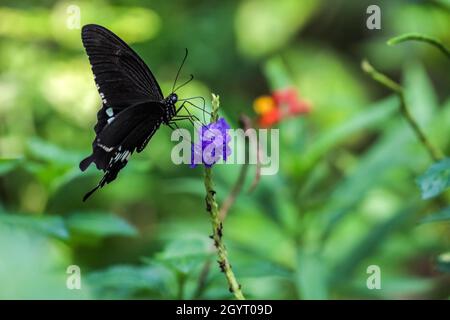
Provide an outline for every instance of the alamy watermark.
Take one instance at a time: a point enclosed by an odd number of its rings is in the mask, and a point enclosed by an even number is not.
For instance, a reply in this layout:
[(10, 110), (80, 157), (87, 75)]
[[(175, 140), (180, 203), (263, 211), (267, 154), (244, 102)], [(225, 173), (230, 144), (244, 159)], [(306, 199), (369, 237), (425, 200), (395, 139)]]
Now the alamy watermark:
[(369, 30), (373, 30), (375, 29), (380, 30), (381, 28), (381, 8), (377, 5), (371, 5), (367, 7), (366, 13), (371, 15), (367, 18), (366, 22), (366, 26)]
[(66, 272), (68, 275), (66, 281), (66, 285), (67, 289), (72, 290), (77, 289), (75, 290), (80, 290), (81, 288), (81, 270), (79, 266), (75, 265), (71, 265), (67, 268)]
[(66, 27), (71, 30), (76, 29), (80, 29), (81, 27), (81, 10), (79, 6), (77, 5), (72, 5), (74, 4), (67, 6), (66, 11), (67, 16), (66, 23)]
[(367, 268), (366, 273), (371, 275), (367, 278), (366, 283), (366, 285), (369, 290), (373, 290), (376, 289), (380, 290), (381, 288), (381, 268), (377, 265), (369, 265)]

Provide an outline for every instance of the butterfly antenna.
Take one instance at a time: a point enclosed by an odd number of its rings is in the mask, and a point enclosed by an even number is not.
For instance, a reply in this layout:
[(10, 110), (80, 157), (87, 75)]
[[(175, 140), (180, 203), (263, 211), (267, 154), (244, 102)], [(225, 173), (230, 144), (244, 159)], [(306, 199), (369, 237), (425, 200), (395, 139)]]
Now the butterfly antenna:
[(187, 58), (188, 54), (188, 50), (189, 49), (185, 48), (185, 54), (181, 64), (178, 70), (173, 84), (172, 91), (173, 93), (174, 91), (174, 89), (179, 76), (181, 70)]
[(197, 99), (201, 99), (203, 103), (204, 108), (206, 105), (206, 101), (204, 97), (200, 96), (193, 96), (195, 97), (191, 97), (182, 99), (178, 99), (178, 101), (187, 101)]
[(194, 77), (191, 73), (190, 78), (191, 79), (189, 79), (177, 87), (173, 90), (171, 91), (174, 92), (175, 92), (180, 88), (184, 86), (194, 79)]

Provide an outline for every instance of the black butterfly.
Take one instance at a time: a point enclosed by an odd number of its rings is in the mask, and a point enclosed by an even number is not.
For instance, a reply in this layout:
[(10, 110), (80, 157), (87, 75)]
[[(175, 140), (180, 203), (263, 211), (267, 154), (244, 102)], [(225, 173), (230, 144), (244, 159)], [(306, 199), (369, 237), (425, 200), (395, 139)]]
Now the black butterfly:
[[(90, 61), (96, 84), (103, 104), (97, 115), (97, 123), (94, 128), (96, 135), (92, 145), (93, 153), (80, 162), (79, 168), (84, 172), (93, 161), (98, 169), (102, 170), (105, 174), (96, 187), (86, 194), (83, 198), (83, 202), (98, 189), (114, 180), (121, 169), (125, 167), (130, 157), (136, 149), (138, 153), (143, 150), (161, 124), (172, 125), (176, 120), (191, 119), (196, 116), (176, 116), (184, 104), (176, 110), (175, 103), (179, 101), (185, 101), (190, 99), (179, 99), (174, 89), (180, 70), (187, 56), (187, 51), (176, 77), (172, 93), (165, 98), (155, 78), (143, 60), (122, 40), (116, 35), (107, 29), (99, 25), (89, 24), (82, 27), (82, 41)], [(191, 77), (185, 84), (193, 79), (192, 74)]]

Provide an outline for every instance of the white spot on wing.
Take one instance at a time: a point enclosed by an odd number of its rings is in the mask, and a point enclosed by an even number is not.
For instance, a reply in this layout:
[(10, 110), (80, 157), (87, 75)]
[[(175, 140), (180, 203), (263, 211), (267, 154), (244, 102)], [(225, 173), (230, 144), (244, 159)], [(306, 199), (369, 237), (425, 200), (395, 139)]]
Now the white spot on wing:
[(123, 161), (127, 158), (130, 153), (129, 151), (125, 151), (122, 155), (121, 157), (121, 161)]
[(111, 117), (107, 120), (108, 124), (112, 122), (115, 118), (116, 117)]
[(108, 116), (108, 117), (112, 117), (114, 115), (113, 110), (112, 108), (107, 108), (109, 109), (105, 109), (107, 110), (105, 111)]
[(111, 152), (113, 149), (113, 147), (108, 147), (100, 143), (97, 143), (97, 147), (98, 146), (107, 152)]

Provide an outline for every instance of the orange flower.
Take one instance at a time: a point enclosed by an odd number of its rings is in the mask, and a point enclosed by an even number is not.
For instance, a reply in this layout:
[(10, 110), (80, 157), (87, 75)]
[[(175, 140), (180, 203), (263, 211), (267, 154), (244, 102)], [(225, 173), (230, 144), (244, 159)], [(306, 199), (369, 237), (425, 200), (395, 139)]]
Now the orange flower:
[(254, 102), (253, 107), (256, 113), (260, 115), (262, 115), (276, 108), (275, 102), (273, 98), (271, 96), (265, 95), (257, 98)]

